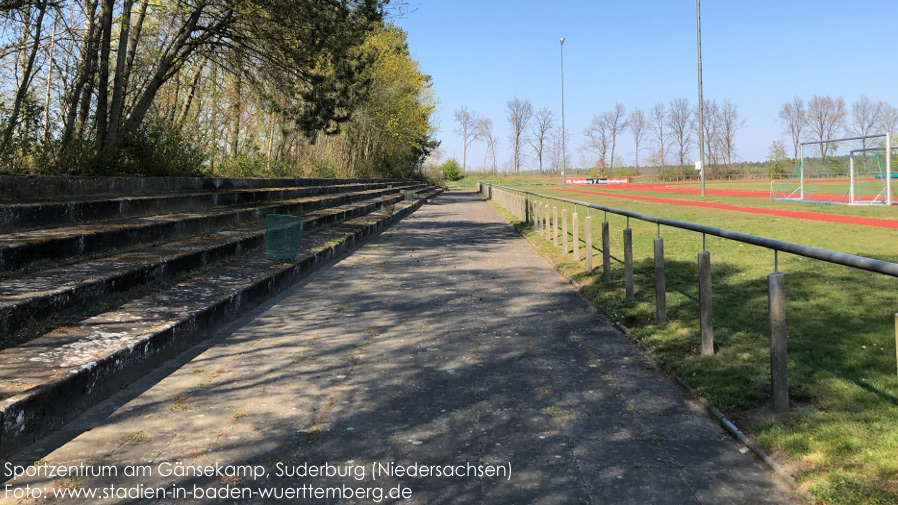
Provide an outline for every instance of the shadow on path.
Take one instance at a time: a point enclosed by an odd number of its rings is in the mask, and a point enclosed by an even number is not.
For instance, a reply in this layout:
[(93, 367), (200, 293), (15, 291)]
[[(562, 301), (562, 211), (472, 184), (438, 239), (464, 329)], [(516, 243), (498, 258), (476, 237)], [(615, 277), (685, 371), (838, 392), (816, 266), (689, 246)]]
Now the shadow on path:
[[(656, 370), (652, 361), (635, 349), (475, 194), (449, 192), (354, 252), (236, 322), (207, 343), (89, 412), (62, 432), (39, 442), (13, 459), (15, 463), (110, 465), (148, 465), (152, 475), (87, 477), (74, 480), (40, 476), (6, 481), (15, 486), (34, 485), (43, 489), (162, 488), (166, 496), (98, 499), (94, 503), (181, 503), (171, 494), (200, 488), (254, 494), (233, 499), (237, 503), (271, 503), (259, 491), (315, 493), (304, 486), (327, 489), (317, 503), (376, 503), (379, 490), (410, 489), (406, 503), (437, 504), (594, 504), (789, 503), (789, 493)], [(160, 474), (178, 463), (192, 467), (218, 464), (231, 469), (259, 466), (266, 476), (176, 476)], [(435, 471), (463, 470), (464, 476), (371, 475), (378, 466)], [(296, 476), (311, 464), (344, 476)], [(489, 465), (505, 476), (477, 475)]]

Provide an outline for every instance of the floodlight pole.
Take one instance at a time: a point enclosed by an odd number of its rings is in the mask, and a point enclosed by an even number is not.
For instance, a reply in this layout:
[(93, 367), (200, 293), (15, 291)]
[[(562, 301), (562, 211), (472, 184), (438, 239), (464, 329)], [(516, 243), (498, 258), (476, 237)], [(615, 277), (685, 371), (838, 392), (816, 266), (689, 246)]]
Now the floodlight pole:
[(563, 62), (563, 45), (565, 40), (563, 36), (560, 40), (561, 64), (561, 108), (562, 130), (562, 166), (561, 171), (562, 179), (562, 183), (566, 184), (565, 178), (566, 158), (565, 135), (565, 121), (564, 98), (564, 85)]
[(705, 173), (704, 140), (703, 94), (702, 87), (702, 71), (701, 48), (701, 32), (700, 9), (700, 0), (696, 0), (697, 6), (697, 36), (698, 58), (698, 116), (700, 163), (701, 195), (703, 198), (706, 194), (705, 187), (705, 182), (706, 178)]

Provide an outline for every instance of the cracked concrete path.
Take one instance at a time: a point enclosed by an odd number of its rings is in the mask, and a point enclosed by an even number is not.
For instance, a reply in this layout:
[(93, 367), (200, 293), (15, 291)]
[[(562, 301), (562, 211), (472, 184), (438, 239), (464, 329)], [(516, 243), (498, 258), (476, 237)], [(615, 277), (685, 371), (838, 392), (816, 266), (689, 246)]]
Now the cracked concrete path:
[[(98, 492), (90, 503), (183, 503), (200, 491), (218, 493), (215, 503), (307, 503), (521, 504), (788, 504), (791, 493), (658, 372), (650, 361), (603, 318), (475, 193), (447, 193), (352, 253), (234, 323), (213, 338), (87, 413), (65, 430), (40, 441), (10, 460), (33, 475), (5, 480), (7, 502), (53, 502), (53, 493)], [(48, 475), (62, 465), (81, 465), (80, 472), (106, 475), (70, 477)], [(40, 489), (45, 498), (14, 500), (9, 490)], [(398, 471), (437, 474), (414, 477)], [(141, 476), (125, 476), (126, 470), (140, 470)], [(340, 475), (310, 476), (313, 471)]]

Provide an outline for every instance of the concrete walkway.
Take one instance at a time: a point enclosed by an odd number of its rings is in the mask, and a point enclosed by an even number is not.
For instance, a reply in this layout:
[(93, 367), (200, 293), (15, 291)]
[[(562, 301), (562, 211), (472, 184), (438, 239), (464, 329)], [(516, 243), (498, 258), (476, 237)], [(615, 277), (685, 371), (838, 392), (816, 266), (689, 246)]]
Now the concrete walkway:
[[(52, 503), (53, 499), (13, 500), (11, 491), (37, 488), (45, 496), (63, 492), (97, 492), (91, 503), (183, 503), (196, 492), (219, 494), (211, 503), (254, 503), (567, 504), (791, 504), (788, 491), (664, 377), (474, 193), (447, 193), (351, 254), (228, 327), (204, 345), (89, 412), (61, 433), (40, 441), (11, 460), (35, 475), (6, 480), (7, 502)], [(82, 465), (77, 469), (88, 476), (60, 477), (57, 465)], [(269, 491), (298, 498), (264, 498)]]

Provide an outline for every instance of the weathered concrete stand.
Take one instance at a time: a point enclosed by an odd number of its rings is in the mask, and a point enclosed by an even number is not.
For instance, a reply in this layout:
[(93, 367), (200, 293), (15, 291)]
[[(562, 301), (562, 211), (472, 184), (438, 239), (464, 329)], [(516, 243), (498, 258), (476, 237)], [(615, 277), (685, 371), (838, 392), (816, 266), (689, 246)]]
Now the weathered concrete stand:
[[(437, 191), (417, 181), (355, 180), (308, 180), (135, 178), (101, 179), (46, 178), (6, 178), (0, 186), (0, 271), (4, 275), (0, 290), (0, 331), (5, 348), (0, 351), (0, 455), (11, 453), (53, 429), (205, 337), (210, 331), (279, 292), (390, 224), (414, 211)], [(287, 214), (304, 217), (302, 238), (292, 259), (276, 259), (265, 255), (267, 214)], [(35, 198), (22, 196), (31, 189)], [(406, 201), (406, 191), (416, 197)]]

